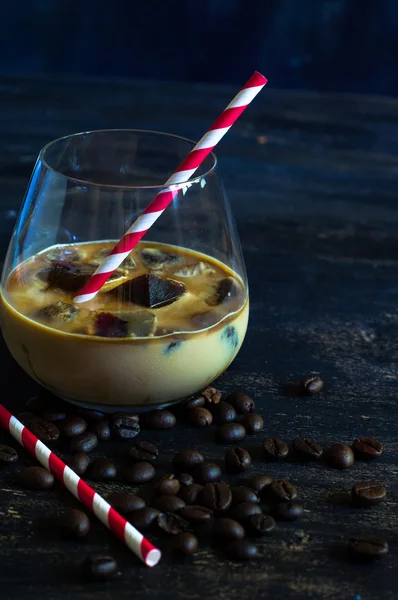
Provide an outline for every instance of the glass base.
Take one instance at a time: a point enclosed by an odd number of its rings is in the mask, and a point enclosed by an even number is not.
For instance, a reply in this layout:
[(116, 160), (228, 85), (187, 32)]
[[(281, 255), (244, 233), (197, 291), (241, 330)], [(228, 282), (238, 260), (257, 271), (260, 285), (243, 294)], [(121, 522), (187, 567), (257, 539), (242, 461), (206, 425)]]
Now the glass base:
[(148, 412), (152, 410), (160, 410), (186, 401), (197, 396), (194, 395), (162, 404), (144, 405), (135, 405), (131, 406), (121, 405), (113, 405), (91, 404), (77, 401), (77, 400), (64, 396), (58, 393), (52, 392), (56, 396), (65, 401), (85, 409), (99, 411), (105, 413), (125, 412), (134, 413), (141, 413)]

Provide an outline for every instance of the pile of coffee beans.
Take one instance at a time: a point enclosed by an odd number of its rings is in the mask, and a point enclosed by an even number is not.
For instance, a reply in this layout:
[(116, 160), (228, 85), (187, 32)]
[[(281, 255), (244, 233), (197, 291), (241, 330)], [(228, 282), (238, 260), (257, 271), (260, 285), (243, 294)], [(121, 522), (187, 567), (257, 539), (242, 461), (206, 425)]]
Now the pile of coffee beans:
[[(304, 513), (296, 486), (288, 480), (273, 479), (266, 473), (253, 476), (248, 475), (253, 463), (251, 452), (241, 445), (246, 437), (260, 434), (264, 428), (264, 418), (255, 411), (255, 402), (246, 392), (237, 391), (225, 396), (214, 388), (207, 388), (202, 394), (175, 408), (176, 415), (168, 410), (152, 411), (140, 416), (133, 413), (104, 414), (96, 410), (76, 409), (46, 393), (28, 400), (20, 419), (42, 442), (55, 446), (57, 452), (67, 452), (66, 461), (79, 475), (85, 475), (93, 481), (145, 486), (143, 496), (128, 492), (110, 492), (107, 497), (110, 504), (123, 515), (140, 531), (171, 536), (172, 551), (180, 555), (193, 555), (200, 546), (195, 528), (208, 524), (212, 542), (218, 551), (235, 560), (251, 560), (259, 556), (255, 540), (272, 534), (278, 521), (297, 521)], [(262, 437), (257, 446), (265, 462), (276, 462), (292, 459), (296, 462), (316, 461), (332, 468), (349, 469), (358, 460), (370, 460), (383, 455), (383, 445), (377, 440), (363, 437), (355, 439), (351, 446), (338, 442), (325, 449), (317, 442), (306, 437), (294, 439), (291, 444), (277, 437)], [(161, 474), (157, 466), (162, 455), (156, 445), (140, 437), (141, 429), (166, 430), (176, 426), (177, 418), (192, 428), (214, 428), (214, 441), (227, 445), (223, 465), (208, 459), (198, 450), (190, 448), (176, 453), (166, 468), (163, 459)], [(355, 483), (351, 491), (352, 507), (370, 507), (386, 500), (386, 488), (375, 480)], [(59, 518), (59, 529), (62, 536), (71, 539), (79, 539), (89, 534), (90, 522), (84, 511), (72, 508), (65, 511)], [(358, 557), (380, 557), (388, 552), (388, 543), (376, 536), (361, 534), (348, 539), (348, 549), (351, 555)], [(13, 477), (16, 484), (31, 489), (50, 489), (54, 484), (54, 476), (41, 466), (25, 467)], [(112, 556), (96, 555), (87, 558), (83, 564), (83, 573), (90, 579), (103, 580), (115, 574), (118, 568)], [(126, 445), (125, 460), (121, 465), (110, 457), (91, 459), (89, 455), (100, 443), (111, 439), (123, 441)], [(313, 395), (322, 390), (323, 382), (317, 375), (302, 377), (297, 386), (300, 394)], [(18, 459), (18, 452), (7, 445), (0, 445), (0, 463), (15, 463)], [(247, 475), (231, 484), (223, 480), (224, 471), (229, 477)]]

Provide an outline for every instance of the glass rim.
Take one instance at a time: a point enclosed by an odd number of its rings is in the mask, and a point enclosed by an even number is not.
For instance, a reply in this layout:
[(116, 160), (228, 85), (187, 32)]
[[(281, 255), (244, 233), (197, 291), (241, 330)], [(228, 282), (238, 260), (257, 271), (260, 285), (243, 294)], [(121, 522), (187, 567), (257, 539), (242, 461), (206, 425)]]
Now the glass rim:
[(173, 188), (178, 186), (182, 186), (189, 182), (191, 184), (198, 183), (203, 179), (215, 171), (218, 161), (216, 154), (212, 151), (208, 156), (212, 158), (213, 163), (209, 169), (204, 173), (179, 184), (171, 184), (170, 186), (162, 185), (131, 185), (109, 184), (103, 184), (72, 177), (63, 173), (50, 165), (44, 157), (47, 150), (53, 145), (63, 140), (68, 140), (89, 134), (104, 133), (114, 133), (119, 132), (141, 134), (153, 134), (167, 137), (176, 140), (180, 140), (188, 143), (192, 146), (191, 150), (197, 143), (189, 138), (170, 133), (147, 129), (127, 128), (113, 128), (109, 129), (97, 129), (82, 131), (55, 138), (42, 147), (39, 153), (38, 158), (45, 167), (51, 171), (64, 179), (85, 185), (104, 188), (130, 190), (163, 190), (169, 187)]

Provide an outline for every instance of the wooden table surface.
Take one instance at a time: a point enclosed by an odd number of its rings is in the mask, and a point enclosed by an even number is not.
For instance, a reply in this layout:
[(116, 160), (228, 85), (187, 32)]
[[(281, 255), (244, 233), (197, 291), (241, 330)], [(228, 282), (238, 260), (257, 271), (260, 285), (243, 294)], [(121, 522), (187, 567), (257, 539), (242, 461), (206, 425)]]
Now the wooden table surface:
[[(325, 446), (334, 441), (351, 441), (358, 435), (372, 435), (385, 443), (385, 455), (376, 463), (357, 462), (351, 470), (339, 472), (322, 465), (268, 464), (256, 459), (255, 470), (294, 481), (306, 509), (302, 521), (278, 526), (275, 535), (259, 543), (261, 558), (253, 563), (230, 563), (205, 544), (193, 558), (179, 561), (166, 554), (160, 565), (152, 570), (142, 565), (99, 524), (93, 524), (92, 532), (82, 543), (61, 541), (51, 519), (73, 501), (64, 491), (26, 492), (11, 484), (15, 468), (0, 471), (0, 600), (67, 600), (169, 599), (271, 599), (384, 600), (397, 599), (398, 537), (398, 446), (397, 441), (398, 301), (398, 100), (274, 91), (270, 84), (232, 129), (218, 149), (220, 169), (238, 223), (251, 287), (251, 318), (246, 340), (237, 358), (218, 383), (224, 390), (245, 389), (254, 396), (265, 421), (265, 433), (288, 439), (306, 434)], [(162, 130), (198, 139), (231, 98), (235, 90), (211, 85), (0, 77), (0, 251), (3, 258), (38, 150), (49, 140), (76, 131), (101, 128), (134, 127)], [(222, 459), (225, 449), (212, 443), (214, 431), (180, 428), (145, 436), (157, 440), (166, 459), (178, 449), (194, 445), (211, 458)], [(358, 529), (384, 534), (390, 545), (390, 556), (376, 564), (360, 565), (346, 561), (344, 540)], [(368, 510), (358, 510), (326, 500), (332, 493), (349, 489), (356, 480), (376, 479), (388, 487), (388, 502)], [(36, 386), (15, 364), (2, 343), (2, 402), (16, 412)], [(77, 566), (89, 552), (109, 551), (117, 557), (121, 574), (110, 584), (83, 584)], [(316, 398), (290, 398), (282, 393), (282, 383), (311, 371), (320, 372), (326, 383), (323, 392)], [(262, 435), (243, 444), (257, 455)], [(110, 486), (98, 485), (101, 492)]]

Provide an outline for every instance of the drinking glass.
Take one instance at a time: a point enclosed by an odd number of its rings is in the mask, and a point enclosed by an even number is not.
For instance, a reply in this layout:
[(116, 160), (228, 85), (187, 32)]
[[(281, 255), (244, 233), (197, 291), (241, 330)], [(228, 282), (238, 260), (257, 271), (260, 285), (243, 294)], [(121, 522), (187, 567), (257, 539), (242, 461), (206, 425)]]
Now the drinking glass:
[[(49, 321), (44, 323), (35, 318), (39, 307), (49, 316), (53, 294), (48, 273), (57, 267), (80, 269), (85, 249), (93, 247), (96, 265), (150, 202), (164, 187), (164, 183), (194, 146), (194, 142), (174, 135), (143, 130), (101, 130), (84, 132), (57, 139), (44, 147), (39, 154), (10, 243), (1, 278), (1, 327), (5, 341), (13, 357), (28, 374), (55, 395), (79, 405), (109, 411), (133, 409), (144, 410), (166, 406), (189, 397), (205, 387), (224, 371), (237, 354), (245, 336), (248, 318), (248, 286), (239, 240), (229, 205), (218, 172), (215, 154), (209, 155), (191, 180), (178, 194), (140, 243), (154, 243), (152, 253), (173, 247), (191, 258), (207, 257), (212, 265), (198, 295), (211, 299), (217, 288), (218, 266), (238, 282), (241, 289), (241, 304), (223, 312), (209, 299), (209, 310), (194, 314), (196, 324), (187, 329), (176, 325), (183, 305), (188, 311), (190, 299), (196, 303), (194, 295), (186, 295), (183, 303), (179, 300), (151, 314), (168, 314), (168, 326), (136, 335), (108, 337), (93, 330), (60, 330)], [(74, 292), (67, 297), (67, 318), (81, 309), (89, 320), (98, 312), (98, 304), (73, 306)], [(153, 276), (165, 277), (164, 273), (154, 272)], [(138, 245), (131, 256), (140, 251)]]

